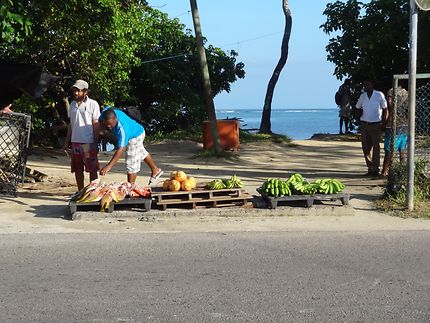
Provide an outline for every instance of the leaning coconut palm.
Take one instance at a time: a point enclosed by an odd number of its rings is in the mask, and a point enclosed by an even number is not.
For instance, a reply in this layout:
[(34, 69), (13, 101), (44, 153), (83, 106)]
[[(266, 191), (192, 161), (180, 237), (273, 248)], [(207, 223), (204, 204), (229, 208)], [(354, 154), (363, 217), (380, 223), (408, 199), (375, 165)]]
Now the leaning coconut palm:
[(190, 0), (190, 4), (192, 13), (194, 26), (196, 37), (197, 47), (199, 55), (200, 66), (202, 74), (202, 81), (204, 95), (206, 102), (208, 117), (210, 125), (211, 133), (214, 142), (213, 147), (214, 152), (217, 154), (221, 153), (222, 150), (220, 142), (216, 119), (216, 114), (214, 105), (210, 79), (208, 66), (207, 62), (205, 49), (203, 43), (203, 39), (200, 22), (199, 13), (196, 0)]
[(274, 90), (280, 74), (287, 61), (288, 55), (289, 39), (290, 39), (292, 24), (292, 19), (291, 12), (289, 8), (288, 0), (283, 0), (283, 9), (285, 17), (285, 25), (283, 38), (281, 46), (281, 56), (275, 68), (271, 78), (268, 84), (264, 104), (262, 117), (259, 131), (260, 133), (271, 134), (271, 107)]

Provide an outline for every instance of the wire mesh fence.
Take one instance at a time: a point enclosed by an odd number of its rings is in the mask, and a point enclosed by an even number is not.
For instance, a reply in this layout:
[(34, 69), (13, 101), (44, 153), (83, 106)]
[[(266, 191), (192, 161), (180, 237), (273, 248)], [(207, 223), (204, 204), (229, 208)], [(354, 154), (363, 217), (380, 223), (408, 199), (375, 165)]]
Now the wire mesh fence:
[(25, 176), (25, 171), (31, 126), (31, 116), (16, 113), (0, 116), (0, 195), (16, 196), (17, 184), (23, 181)]
[(430, 79), (427, 79), (425, 83), (417, 87), (416, 94), (416, 126), (415, 139), (416, 137), (415, 154), (416, 158), (430, 160)]
[[(415, 126), (415, 151), (414, 153), (415, 159), (426, 159), (430, 161), (430, 74), (416, 75), (419, 80), (416, 90)], [(409, 123), (408, 116), (408, 104), (409, 104), (407, 91), (397, 82), (403, 79), (407, 84), (407, 75), (396, 75), (393, 89), (394, 101), (394, 111), (389, 112), (395, 114), (390, 116), (390, 119), (393, 124), (392, 134), (397, 137), (400, 135), (408, 135), (408, 127)], [(400, 152), (395, 148), (393, 152), (396, 158)], [(393, 148), (394, 143), (394, 139), (392, 139), (391, 148)]]
[[(390, 138), (389, 150), (390, 154), (389, 168), (387, 184), (387, 194), (394, 196), (403, 196), (407, 198), (408, 208), (412, 203), (414, 194), (418, 196), (422, 199), (428, 199), (430, 171), (430, 74), (417, 74), (416, 79), (415, 98), (410, 98), (408, 93), (403, 87), (408, 83), (408, 75), (394, 75), (393, 88), (388, 91), (387, 95), (391, 128), (385, 135), (385, 139)], [(412, 120), (409, 120), (411, 115), (416, 117)], [(384, 169), (386, 166), (386, 157), (384, 159)], [(410, 111), (409, 103), (414, 109)], [(386, 156), (387, 155), (387, 149), (385, 145)], [(401, 163), (395, 163), (396, 159)]]

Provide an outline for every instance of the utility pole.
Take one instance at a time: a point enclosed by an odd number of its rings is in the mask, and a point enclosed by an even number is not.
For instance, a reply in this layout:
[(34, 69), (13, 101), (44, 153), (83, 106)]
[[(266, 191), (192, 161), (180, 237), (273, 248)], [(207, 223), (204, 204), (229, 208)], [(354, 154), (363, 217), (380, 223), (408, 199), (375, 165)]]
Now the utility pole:
[(414, 185), (415, 143), (415, 119), (416, 97), (416, 72), (417, 50), (417, 41), (418, 19), (418, 9), (415, 0), (410, 0), (410, 25), (409, 56), (409, 97), (408, 95), (409, 103), (409, 132), (407, 165), (408, 169), (407, 190), (407, 198), (408, 210), (412, 211), (414, 207)]
[(200, 65), (202, 76), (204, 96), (205, 98), (212, 137), (214, 145), (213, 148), (216, 153), (220, 153), (222, 150), (220, 143), (215, 110), (212, 94), (210, 78), (205, 49), (203, 43), (203, 39), (198, 9), (196, 0), (190, 0), (192, 14), (197, 46), (198, 51), (199, 55)]

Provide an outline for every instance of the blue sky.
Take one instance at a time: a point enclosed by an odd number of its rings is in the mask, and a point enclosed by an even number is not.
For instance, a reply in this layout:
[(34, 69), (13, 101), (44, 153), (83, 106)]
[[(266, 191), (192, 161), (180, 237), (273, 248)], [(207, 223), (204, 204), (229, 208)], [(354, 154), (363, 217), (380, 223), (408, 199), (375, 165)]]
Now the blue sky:
[[(282, 9), (282, 0), (249, 1), (243, 0), (197, 0), (201, 21), (203, 35), (207, 38), (208, 43), (226, 50), (234, 50), (238, 52), (238, 61), (242, 61), (245, 65), (246, 77), (232, 84), (231, 93), (222, 93), (215, 97), (216, 109), (262, 108), (268, 82), (279, 59), (285, 20)], [(271, 108), (292, 108), (296, 109), (319, 108), (334, 108), (334, 94), (341, 82), (333, 76), (334, 65), (326, 60), (326, 47), (329, 37), (318, 27), (326, 20), (322, 13), (328, 1), (316, 0), (291, 0), (290, 5), (293, 21), (288, 60), (276, 86)], [(167, 13), (170, 18), (178, 17), (185, 25), (193, 30), (192, 19), (189, 0), (149, 0), (149, 5)]]

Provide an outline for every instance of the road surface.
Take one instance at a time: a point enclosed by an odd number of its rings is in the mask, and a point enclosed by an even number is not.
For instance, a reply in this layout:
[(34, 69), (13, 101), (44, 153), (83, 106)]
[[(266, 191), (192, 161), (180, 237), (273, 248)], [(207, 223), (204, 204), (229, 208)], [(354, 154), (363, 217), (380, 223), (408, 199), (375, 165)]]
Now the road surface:
[(400, 231), (314, 232), (297, 231), (291, 232), (137, 233), (39, 234), (0, 234), (0, 275), (1, 279), (0, 308), (0, 322), (281, 322), (430, 322), (430, 231)]

